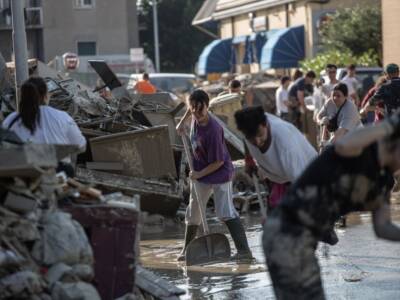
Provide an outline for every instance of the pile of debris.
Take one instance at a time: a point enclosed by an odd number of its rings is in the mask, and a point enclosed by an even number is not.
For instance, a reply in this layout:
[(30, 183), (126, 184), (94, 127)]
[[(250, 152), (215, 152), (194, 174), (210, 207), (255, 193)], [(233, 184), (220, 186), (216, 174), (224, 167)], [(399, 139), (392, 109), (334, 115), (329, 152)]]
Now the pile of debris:
[(71, 218), (70, 214), (63, 212), (57, 208), (57, 202), (63, 193), (59, 175), (54, 172), (57, 162), (56, 149), (51, 145), (11, 145), (3, 142), (0, 149), (0, 299), (101, 299), (96, 289), (91, 283), (94, 277), (93, 266), (94, 259), (92, 249), (84, 230), (80, 224)]
[[(111, 299), (147, 299), (151, 294), (161, 299), (177, 299), (176, 295), (184, 293), (143, 268), (138, 269), (140, 230), (140, 207), (151, 213), (159, 213), (166, 216), (174, 216), (182, 200), (185, 163), (179, 139), (175, 131), (175, 116), (184, 106), (172, 102), (168, 94), (159, 94), (149, 98), (129, 95), (117, 88), (112, 98), (105, 99), (78, 82), (57, 74), (39, 61), (29, 61), (30, 73), (46, 78), (50, 96), (50, 105), (67, 112), (75, 119), (88, 141), (88, 150), (78, 157), (77, 176), (73, 179), (55, 171), (58, 161), (65, 156), (74, 156), (77, 149), (72, 146), (40, 145), (23, 144), (10, 131), (0, 130), (0, 299)], [(2, 111), (8, 113), (15, 109), (14, 93), (3, 89), (1, 93), (3, 102)], [(157, 278), (156, 290), (153, 280)]]

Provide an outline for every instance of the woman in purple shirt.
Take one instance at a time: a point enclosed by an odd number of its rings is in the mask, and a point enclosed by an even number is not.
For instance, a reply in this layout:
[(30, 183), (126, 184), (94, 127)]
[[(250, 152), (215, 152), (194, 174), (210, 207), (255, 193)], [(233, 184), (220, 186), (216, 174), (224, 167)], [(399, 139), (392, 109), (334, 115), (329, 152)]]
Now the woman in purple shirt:
[[(252, 259), (252, 255), (250, 251), (244, 229), (241, 223), (240, 218), (233, 204), (232, 180), (233, 172), (233, 167), (229, 153), (225, 144), (223, 128), (208, 114), (209, 96), (202, 90), (196, 90), (189, 96), (189, 108), (177, 127), (178, 134), (185, 135), (184, 124), (190, 115), (193, 115), (191, 127), (190, 138), (192, 149), (194, 170), (190, 174), (191, 181), (196, 187), (198, 199), (205, 209), (208, 201), (212, 193), (214, 194), (214, 202), (217, 217), (226, 224), (237, 249), (237, 253), (233, 258), (239, 260), (247, 260)], [(190, 242), (196, 236), (197, 230), (201, 222), (198, 206), (191, 195), (185, 218), (186, 226), (184, 247), (178, 258), (179, 261), (184, 260), (186, 248)], [(193, 191), (192, 185), (190, 190)]]

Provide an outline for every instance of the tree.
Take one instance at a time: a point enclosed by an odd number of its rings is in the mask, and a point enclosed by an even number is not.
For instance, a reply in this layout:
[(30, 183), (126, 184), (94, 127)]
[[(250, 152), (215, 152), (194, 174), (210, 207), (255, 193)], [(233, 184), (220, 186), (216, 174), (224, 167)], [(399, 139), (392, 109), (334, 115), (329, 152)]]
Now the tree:
[(362, 6), (360, 5), (355, 7), (342, 9), (331, 15), (331, 19), (322, 26), (321, 32), (322, 43), (325, 49), (328, 50), (349, 51), (352, 55), (359, 56), (370, 50), (381, 58), (382, 56), (382, 44), (381, 21), (381, 11), (379, 6)]
[(327, 64), (334, 64), (340, 67), (346, 67), (350, 64), (355, 64), (359, 66), (370, 67), (376, 66), (379, 64), (379, 60), (378, 55), (371, 50), (366, 51), (366, 52), (359, 56), (355, 56), (348, 50), (341, 50), (343, 51), (335, 50), (330, 50), (325, 52), (317, 54), (316, 56), (310, 59), (306, 59), (300, 62), (301, 69), (305, 71), (312, 70), (319, 74), (323, 70), (324, 70)]
[[(203, 3), (201, 0), (164, 0), (158, 3), (159, 42), (160, 46), (160, 56), (161, 70), (164, 72), (193, 72), (195, 64), (204, 47), (213, 39), (191, 25), (191, 22)], [(151, 0), (142, 0), (139, 15), (139, 21), (144, 30), (140, 30), (140, 41), (145, 50), (146, 54), (154, 58), (153, 14), (152, 11)]]

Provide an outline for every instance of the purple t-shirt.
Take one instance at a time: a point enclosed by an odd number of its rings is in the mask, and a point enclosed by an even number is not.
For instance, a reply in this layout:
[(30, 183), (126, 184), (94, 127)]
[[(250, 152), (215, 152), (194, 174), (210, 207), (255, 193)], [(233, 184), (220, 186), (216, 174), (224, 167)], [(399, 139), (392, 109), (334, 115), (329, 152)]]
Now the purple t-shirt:
[(233, 167), (231, 159), (225, 143), (223, 128), (209, 114), (209, 120), (207, 126), (201, 126), (195, 121), (192, 122), (191, 135), (190, 139), (193, 151), (193, 165), (195, 171), (200, 171), (212, 163), (218, 161), (222, 161), (225, 163), (219, 169), (212, 173), (199, 179), (200, 182), (210, 184), (219, 184), (227, 182), (232, 179), (233, 171)]

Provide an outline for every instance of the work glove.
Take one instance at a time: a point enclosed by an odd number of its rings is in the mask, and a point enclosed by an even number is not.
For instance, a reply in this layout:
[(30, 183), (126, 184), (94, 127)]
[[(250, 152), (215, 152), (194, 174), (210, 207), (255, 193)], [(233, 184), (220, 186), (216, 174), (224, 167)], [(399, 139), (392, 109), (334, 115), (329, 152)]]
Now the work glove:
[(251, 156), (245, 156), (245, 171), (251, 178), (253, 175), (257, 175), (258, 168), (254, 160)]

